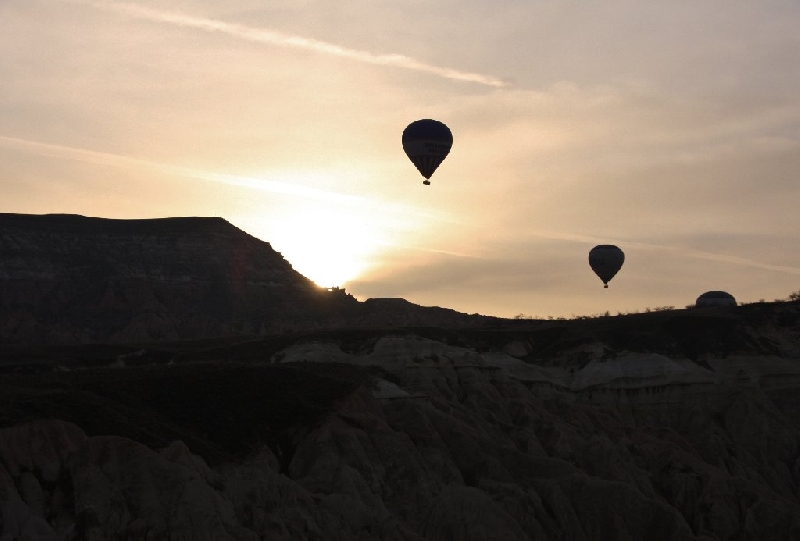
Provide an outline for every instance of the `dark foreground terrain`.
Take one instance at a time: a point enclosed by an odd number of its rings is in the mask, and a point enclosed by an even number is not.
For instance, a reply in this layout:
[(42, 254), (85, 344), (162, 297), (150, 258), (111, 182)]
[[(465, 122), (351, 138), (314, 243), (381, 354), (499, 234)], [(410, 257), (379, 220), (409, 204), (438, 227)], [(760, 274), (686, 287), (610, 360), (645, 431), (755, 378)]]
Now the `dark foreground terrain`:
[(169, 343), (0, 346), (0, 539), (396, 539), (679, 540), (800, 539), (800, 305), (796, 303), (752, 304), (728, 310), (683, 310), (575, 321), (507, 321), (490, 328), (413, 328), (326, 330)]

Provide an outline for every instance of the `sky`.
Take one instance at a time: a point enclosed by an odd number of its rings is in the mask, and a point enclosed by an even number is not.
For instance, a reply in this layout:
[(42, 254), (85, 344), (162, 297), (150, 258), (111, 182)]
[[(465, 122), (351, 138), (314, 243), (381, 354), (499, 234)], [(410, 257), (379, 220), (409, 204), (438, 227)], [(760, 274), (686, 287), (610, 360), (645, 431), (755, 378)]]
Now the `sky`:
[[(781, 299), (800, 288), (800, 3), (792, 1), (667, 1), (407, 0), (161, 0), (0, 0), (0, 213), (70, 213), (111, 218), (220, 216), (281, 252), (294, 268), (322, 286), (341, 286), (358, 298), (401, 297), (422, 305), (504, 317), (568, 317), (691, 305), (706, 290), (726, 290), (740, 302)], [(452, 150), (427, 185), (403, 152), (400, 139), (406, 124), (423, 117), (443, 121), (455, 135)], [(625, 265), (606, 290), (588, 266), (588, 251), (597, 244), (617, 244), (625, 253)]]

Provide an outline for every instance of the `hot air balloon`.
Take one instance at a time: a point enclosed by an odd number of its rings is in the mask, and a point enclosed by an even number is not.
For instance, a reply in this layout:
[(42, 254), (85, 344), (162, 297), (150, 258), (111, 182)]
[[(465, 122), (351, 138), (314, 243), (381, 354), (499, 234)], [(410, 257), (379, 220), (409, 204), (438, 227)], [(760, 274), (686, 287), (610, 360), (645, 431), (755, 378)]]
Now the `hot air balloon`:
[(448, 154), (452, 146), (453, 138), (451, 131), (446, 125), (438, 121), (430, 119), (421, 119), (413, 122), (406, 127), (402, 135), (402, 143), (404, 151), (425, 179), (422, 184), (430, 185), (429, 179)]
[(696, 301), (696, 307), (702, 307), (715, 306), (734, 307), (738, 305), (734, 297), (730, 294), (724, 291), (708, 291), (699, 296)]
[(592, 269), (604, 283), (604, 288), (608, 288), (608, 282), (615, 276), (622, 266), (624, 262), (624, 253), (617, 246), (611, 245), (598, 245), (591, 249), (589, 255), (589, 263)]

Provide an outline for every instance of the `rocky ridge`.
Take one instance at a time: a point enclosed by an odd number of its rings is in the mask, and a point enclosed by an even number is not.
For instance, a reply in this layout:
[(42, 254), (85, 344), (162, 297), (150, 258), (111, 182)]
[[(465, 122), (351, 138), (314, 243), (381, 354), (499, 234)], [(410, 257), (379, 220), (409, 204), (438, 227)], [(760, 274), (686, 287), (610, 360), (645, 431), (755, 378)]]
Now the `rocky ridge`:
[(171, 218), (140, 220), (117, 220), (68, 215), (0, 214), (0, 343), (57, 344), (173, 341), (242, 334), (267, 334), (292, 330), (389, 324), (394, 325), (474, 325), (479, 318), (440, 308), (421, 307), (404, 301), (387, 302), (376, 299), (361, 303), (341, 290), (327, 291), (301, 275), (270, 245), (243, 232), (221, 218)]

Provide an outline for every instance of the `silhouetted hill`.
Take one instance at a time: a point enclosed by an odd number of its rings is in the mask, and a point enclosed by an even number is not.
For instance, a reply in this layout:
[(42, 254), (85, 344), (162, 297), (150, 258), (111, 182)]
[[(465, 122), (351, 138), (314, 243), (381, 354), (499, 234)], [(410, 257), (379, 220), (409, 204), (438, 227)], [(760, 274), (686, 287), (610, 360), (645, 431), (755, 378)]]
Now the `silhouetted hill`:
[(269, 244), (251, 236), (222, 219), (189, 217), (139, 220), (118, 220), (58, 214), (50, 215), (0, 214), (0, 342), (33, 343), (144, 342), (245, 334), (267, 334), (286, 330), (368, 325), (474, 325), (479, 319), (449, 310), (420, 307), (407, 302), (401, 307), (360, 302), (341, 291), (326, 291), (295, 271)]

